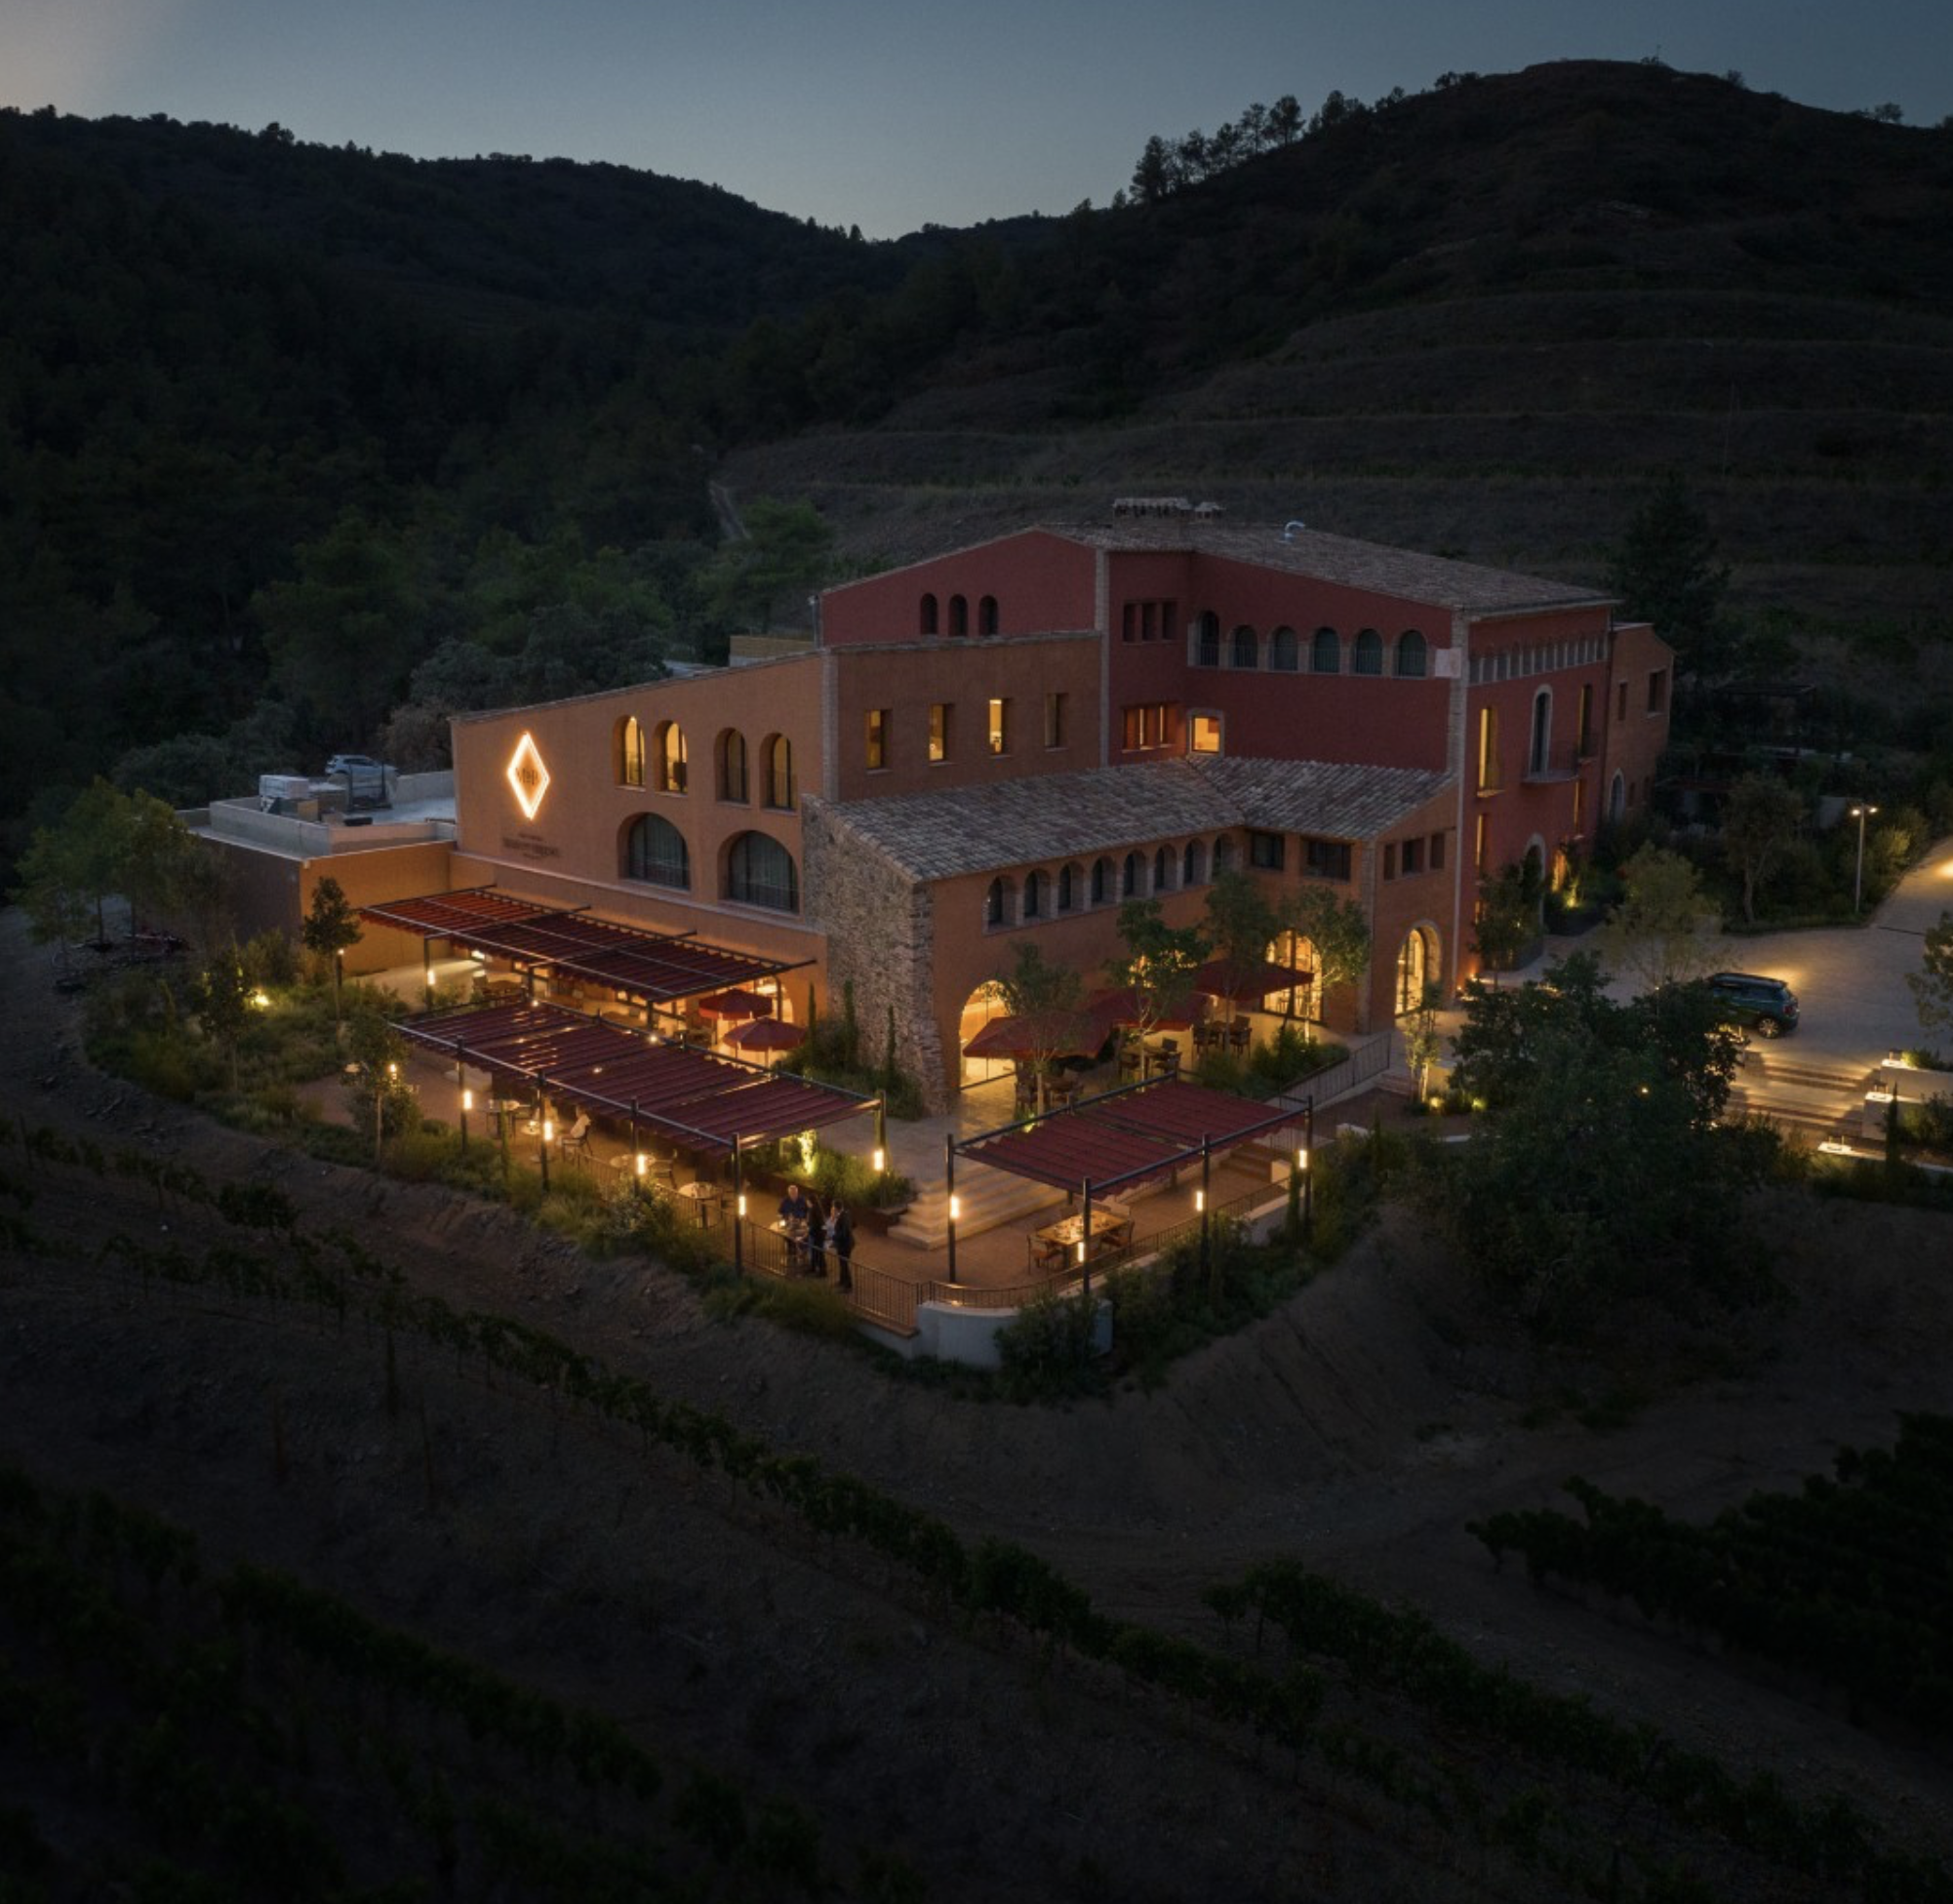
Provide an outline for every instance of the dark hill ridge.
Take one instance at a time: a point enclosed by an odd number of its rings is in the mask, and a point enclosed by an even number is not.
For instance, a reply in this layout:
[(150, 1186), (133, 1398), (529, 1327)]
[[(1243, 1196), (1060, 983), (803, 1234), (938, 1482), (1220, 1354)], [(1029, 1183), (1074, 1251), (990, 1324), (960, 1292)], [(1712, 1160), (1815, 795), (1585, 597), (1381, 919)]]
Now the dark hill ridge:
[(505, 157), (428, 163), (210, 126), (0, 111), (0, 621), (43, 636), (0, 691), (0, 736), (15, 749), (11, 816), (43, 787), (74, 786), (140, 743), (272, 714), (311, 748), (357, 744), (279, 678), (262, 604), (348, 511), (365, 524), (375, 575), (399, 576), (383, 696), (448, 636), (480, 637), (487, 546), (618, 548), (676, 643), (725, 633), (690, 583), (715, 526), (705, 485), (817, 501), (856, 560), (898, 560), (1146, 490), (1218, 501), (1236, 522), (1285, 521), (1593, 584), (1654, 472), (1678, 469), (1717, 529), (1742, 609), (1788, 611), (1788, 632), (1855, 680), (1858, 637), (1931, 688), (1953, 552), (1953, 133), (1877, 124), (1654, 65), (1566, 62), (1451, 84), (1363, 109), (1154, 201), (868, 244), (770, 213), (710, 187), (607, 166)]

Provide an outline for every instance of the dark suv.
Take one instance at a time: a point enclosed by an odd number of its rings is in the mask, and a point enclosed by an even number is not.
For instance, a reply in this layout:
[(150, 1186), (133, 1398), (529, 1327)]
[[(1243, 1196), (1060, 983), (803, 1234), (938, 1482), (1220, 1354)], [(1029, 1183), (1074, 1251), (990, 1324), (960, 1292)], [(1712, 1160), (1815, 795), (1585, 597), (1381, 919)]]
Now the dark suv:
[(1785, 982), (1779, 979), (1751, 973), (1725, 972), (1711, 974), (1706, 982), (1729, 1018), (1768, 1039), (1781, 1036), (1797, 1027), (1800, 1004)]

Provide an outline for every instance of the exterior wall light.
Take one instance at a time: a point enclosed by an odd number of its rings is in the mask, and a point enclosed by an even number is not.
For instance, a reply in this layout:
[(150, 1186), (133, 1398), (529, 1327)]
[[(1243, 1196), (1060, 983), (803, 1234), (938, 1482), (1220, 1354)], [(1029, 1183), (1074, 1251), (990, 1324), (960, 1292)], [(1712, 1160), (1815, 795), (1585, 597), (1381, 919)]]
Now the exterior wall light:
[(550, 776), (532, 734), (526, 730), (520, 737), (505, 770), (507, 779), (525, 818), (534, 821), (550, 783)]

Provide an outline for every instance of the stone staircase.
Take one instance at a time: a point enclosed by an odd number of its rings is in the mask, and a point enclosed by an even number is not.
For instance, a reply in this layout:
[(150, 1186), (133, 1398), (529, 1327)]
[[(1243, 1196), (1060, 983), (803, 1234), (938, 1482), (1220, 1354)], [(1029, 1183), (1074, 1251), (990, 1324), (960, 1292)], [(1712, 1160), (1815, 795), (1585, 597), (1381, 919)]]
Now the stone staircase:
[(1751, 1113), (1767, 1116), (1777, 1125), (1820, 1137), (1858, 1134), (1864, 1095), (1874, 1085), (1876, 1074), (1861, 1067), (1802, 1061), (1775, 1046), (1750, 1045), (1733, 1084), (1729, 1106), (1731, 1116)]
[[(973, 1236), (1063, 1204), (1063, 1193), (1050, 1187), (961, 1157), (957, 1161), (957, 1193), (960, 1205), (959, 1237)], [(946, 1246), (948, 1219), (947, 1195), (939, 1178), (919, 1193), (888, 1234), (890, 1241), (918, 1249), (939, 1251)]]

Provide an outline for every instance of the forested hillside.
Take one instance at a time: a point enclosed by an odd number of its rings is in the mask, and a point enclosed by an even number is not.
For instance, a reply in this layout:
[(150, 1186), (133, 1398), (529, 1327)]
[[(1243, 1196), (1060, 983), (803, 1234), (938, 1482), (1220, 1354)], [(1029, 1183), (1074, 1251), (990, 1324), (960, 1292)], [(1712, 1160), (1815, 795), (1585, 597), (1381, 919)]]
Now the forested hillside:
[(0, 113), (0, 617), (10, 652), (0, 722), (15, 767), (3, 804), (7, 840), (99, 771), (190, 801), (237, 788), (243, 774), (381, 740), (390, 710), (411, 701), (423, 739), (449, 707), (595, 686), (716, 645), (770, 611), (716, 555), (722, 496), (816, 506), (771, 518), (808, 559), (873, 565), (1145, 489), (1211, 497), (1244, 519), (1286, 519), (1593, 581), (1654, 474), (1677, 471), (1713, 525), (1752, 647), (1857, 680), (1874, 663), (1934, 686), (1942, 649), (1953, 329), (1953, 135), (1817, 110), (1656, 65), (1564, 63), (1364, 103), (1335, 95), (1312, 114), (1252, 107), (1221, 134), (1149, 143), (1109, 207), (875, 245), (771, 214), (712, 188), (609, 167), (505, 156), (439, 162), (300, 144), (282, 131)]

